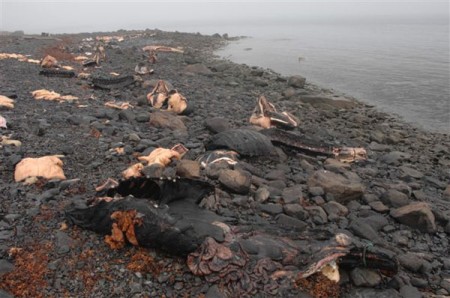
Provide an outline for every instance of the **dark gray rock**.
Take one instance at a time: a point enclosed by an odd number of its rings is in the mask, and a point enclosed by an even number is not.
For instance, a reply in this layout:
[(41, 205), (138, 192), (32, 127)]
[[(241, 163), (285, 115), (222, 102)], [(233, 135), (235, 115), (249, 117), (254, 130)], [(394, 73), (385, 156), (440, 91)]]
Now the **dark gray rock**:
[(356, 286), (361, 287), (374, 287), (378, 285), (381, 281), (381, 276), (376, 271), (368, 269), (362, 268), (355, 268), (355, 269), (351, 271), (350, 275), (353, 282)]
[(407, 205), (411, 202), (410, 201), (407, 195), (402, 192), (399, 191), (394, 189), (389, 189), (389, 190), (382, 194), (380, 198), (383, 203), (391, 207), (397, 208), (400, 207)]
[(178, 162), (176, 172), (178, 176), (188, 178), (196, 178), (200, 177), (200, 166), (199, 162), (192, 160), (180, 160), (182, 161)]
[(7, 292), (2, 289), (0, 289), (0, 298), (14, 298), (14, 296)]
[(263, 212), (267, 213), (271, 215), (275, 215), (279, 214), (283, 212), (283, 208), (281, 204), (273, 203), (268, 203), (266, 204), (261, 204), (259, 205), (259, 209)]
[(326, 212), (328, 216), (328, 220), (332, 221), (336, 221), (340, 219), (340, 217), (344, 217), (348, 215), (349, 211), (346, 207), (339, 203), (334, 201), (326, 202), (323, 206), (323, 208)]
[(405, 298), (422, 298), (423, 296), (419, 290), (415, 287), (409, 285), (405, 285), (401, 287), (399, 291), (401, 296)]
[(295, 75), (288, 78), (288, 86), (296, 88), (304, 88), (306, 80), (307, 79), (299, 75)]
[(410, 154), (398, 151), (393, 151), (382, 156), (379, 160), (380, 162), (389, 165), (398, 165), (403, 162), (403, 161), (408, 160), (412, 157), (411, 156)]
[(255, 192), (254, 197), (256, 202), (262, 203), (268, 200), (270, 195), (270, 194), (269, 190), (265, 187), (259, 187), (257, 191)]
[(384, 290), (365, 288), (354, 288), (349, 292), (344, 294), (342, 298), (405, 298), (407, 297), (402, 297), (396, 290), (392, 289), (384, 289)]
[(209, 75), (213, 73), (212, 72), (209, 68), (202, 64), (189, 64), (191, 65), (187, 65), (183, 70), (183, 72), (197, 74), (205, 75)]
[(308, 225), (304, 222), (300, 220), (284, 214), (279, 214), (276, 218), (278, 224), (283, 227), (288, 228), (294, 228), (297, 230), (304, 230)]
[(435, 233), (436, 231), (435, 217), (428, 204), (421, 202), (417, 202), (395, 209), (391, 210), (390, 215), (394, 218), (401, 223), (424, 232)]
[(322, 170), (317, 171), (309, 178), (307, 183), (309, 188), (318, 186), (323, 188), (326, 193), (332, 195), (335, 201), (344, 204), (350, 201), (360, 199), (362, 196), (364, 191), (364, 187), (361, 183), (348, 179), (342, 175), (328, 171)]
[(246, 194), (249, 192), (251, 184), (251, 175), (247, 172), (239, 170), (231, 170), (227, 169), (220, 172), (218, 179), (221, 184), (232, 192), (240, 194)]
[(173, 114), (169, 112), (160, 111), (156, 111), (152, 113), (151, 112), (150, 118), (150, 122), (149, 122), (151, 126), (161, 128), (168, 128), (172, 130), (176, 130), (187, 131), (187, 129), (183, 121), (181, 120), (182, 118)]
[(358, 219), (352, 221), (349, 227), (349, 228), (355, 235), (365, 239), (367, 239), (374, 243), (378, 244), (383, 242), (383, 241), (379, 234), (367, 223), (366, 223), (365, 219), (358, 218)]
[(424, 179), (430, 184), (434, 187), (435, 187), (439, 189), (445, 190), (447, 186), (447, 183), (440, 180), (434, 177), (429, 176), (425, 176)]
[(374, 210), (380, 213), (388, 213), (389, 211), (389, 207), (383, 204), (383, 202), (379, 201), (373, 201), (367, 204)]
[(412, 272), (419, 272), (424, 264), (424, 260), (416, 254), (414, 253), (408, 253), (398, 256), (399, 263), (405, 268)]
[(67, 235), (64, 231), (57, 231), (56, 234), (56, 246), (58, 254), (65, 254), (69, 252), (70, 251), (70, 247), (73, 241), (71, 237)]
[(162, 176), (163, 174), (164, 168), (162, 165), (158, 164), (150, 164), (152, 165), (146, 166), (140, 171), (147, 177), (150, 178), (158, 178)]
[(15, 266), (7, 260), (4, 259), (0, 259), (0, 276), (6, 273), (8, 273), (14, 270)]
[(259, 78), (255, 78), (251, 81), (255, 84), (254, 85), (261, 87), (265, 87), (269, 85), (267, 81), (263, 79)]
[(423, 173), (417, 170), (407, 166), (402, 166), (398, 168), (401, 170), (402, 174), (401, 173), (402, 178), (412, 178), (419, 179), (423, 177), (424, 175)]
[(268, 180), (279, 180), (284, 181), (286, 180), (286, 176), (283, 170), (275, 169), (277, 170), (273, 170), (267, 173), (264, 178)]
[(323, 196), (325, 193), (324, 189), (321, 187), (309, 187), (309, 193), (313, 196)]
[(284, 213), (288, 215), (296, 218), (301, 220), (305, 220), (309, 217), (309, 213), (299, 204), (285, 204), (283, 207)]
[(206, 293), (205, 298), (227, 298), (227, 295), (221, 291), (217, 285), (212, 285), (208, 290)]
[(443, 198), (448, 201), (450, 201), (450, 183), (443, 192)]
[(205, 120), (205, 127), (210, 131), (213, 133), (218, 133), (231, 129), (231, 127), (228, 119), (220, 117), (216, 117), (214, 118), (209, 118)]
[(146, 112), (144, 113), (140, 113), (136, 114), (135, 119), (137, 122), (142, 123), (148, 122), (150, 119), (150, 114)]
[(319, 224), (325, 224), (328, 220), (327, 214), (325, 212), (320, 206), (308, 206), (303, 208), (308, 212), (314, 223)]
[(364, 218), (364, 221), (371, 226), (374, 230), (378, 231), (382, 229), (385, 226), (389, 224), (389, 223), (388, 219), (384, 216), (380, 215), (374, 215)]
[(119, 119), (124, 120), (131, 123), (134, 122), (136, 117), (133, 111), (129, 109), (125, 109), (127, 110), (121, 110), (119, 113)]
[(301, 185), (294, 185), (296, 186), (289, 187), (284, 189), (282, 193), (282, 197), (285, 204), (299, 203), (302, 196), (302, 189)]

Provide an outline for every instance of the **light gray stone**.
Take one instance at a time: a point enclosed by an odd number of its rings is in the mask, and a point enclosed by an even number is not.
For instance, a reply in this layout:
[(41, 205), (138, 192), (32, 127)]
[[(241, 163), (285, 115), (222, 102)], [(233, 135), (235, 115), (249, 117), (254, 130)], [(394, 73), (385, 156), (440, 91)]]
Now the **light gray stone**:
[(332, 195), (335, 201), (344, 204), (350, 201), (360, 199), (362, 196), (364, 191), (364, 187), (361, 183), (348, 179), (342, 175), (328, 171), (324, 170), (317, 171), (309, 178), (307, 183), (309, 188), (318, 186), (323, 188), (326, 193)]
[(404, 193), (394, 189), (389, 189), (389, 190), (382, 194), (380, 198), (383, 203), (391, 207), (395, 207), (396, 208), (404, 206), (409, 204), (410, 202), (408, 196)]
[(251, 184), (251, 175), (247, 172), (239, 170), (231, 170), (227, 169), (221, 171), (218, 179), (221, 184), (232, 192), (240, 194), (246, 194), (249, 192)]
[(288, 86), (296, 88), (304, 88), (306, 80), (307, 79), (299, 75), (295, 75), (288, 78)]
[(373, 287), (378, 285), (381, 281), (381, 277), (376, 271), (368, 269), (362, 268), (354, 268), (356, 269), (352, 270), (350, 275), (353, 282), (356, 286), (361, 287)]
[(296, 186), (289, 187), (284, 189), (282, 193), (282, 197), (285, 204), (298, 203), (299, 203), (301, 198), (302, 198), (302, 189), (301, 185), (294, 185)]
[(417, 202), (395, 209), (391, 210), (390, 215), (394, 218), (401, 223), (424, 232), (435, 233), (436, 231), (435, 217), (428, 204), (423, 202)]

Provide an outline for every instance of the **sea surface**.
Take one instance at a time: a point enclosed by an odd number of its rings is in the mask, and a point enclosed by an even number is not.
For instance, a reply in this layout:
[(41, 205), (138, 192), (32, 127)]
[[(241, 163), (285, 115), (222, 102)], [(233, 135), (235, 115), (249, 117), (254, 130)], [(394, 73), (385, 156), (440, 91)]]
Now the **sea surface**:
[(387, 113), (398, 115), (404, 120), (419, 128), (435, 132), (450, 133), (450, 87), (449, 26), (448, 22), (428, 20), (415, 22), (381, 21), (338, 22), (297, 22), (291, 20), (287, 22), (260, 24), (237, 23), (233, 25), (221, 26), (183, 27), (186, 32), (227, 33), (231, 36), (248, 36), (231, 43), (217, 54), (234, 62), (271, 69), (284, 75), (298, 74), (306, 77), (308, 81), (325, 88), (330, 88), (354, 97), (363, 102), (373, 105)]

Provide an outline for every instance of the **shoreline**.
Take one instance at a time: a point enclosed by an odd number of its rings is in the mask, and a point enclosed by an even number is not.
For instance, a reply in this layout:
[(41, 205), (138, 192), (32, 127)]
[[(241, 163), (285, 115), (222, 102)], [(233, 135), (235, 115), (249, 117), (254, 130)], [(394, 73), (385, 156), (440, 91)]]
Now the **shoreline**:
[[(0, 164), (2, 185), (0, 245), (1, 269), (8, 273), (0, 277), (0, 288), (19, 297), (72, 295), (105, 297), (131, 295), (135, 297), (177, 297), (184, 295), (199, 297), (232, 297), (235, 293), (219, 282), (208, 282), (205, 277), (194, 275), (186, 265), (186, 260), (154, 249), (142, 249), (129, 245), (114, 251), (105, 244), (103, 236), (70, 224), (65, 215), (66, 206), (85, 203), (96, 196), (95, 188), (109, 178), (119, 178), (124, 170), (157, 147), (170, 148), (180, 142), (189, 150), (181, 161), (175, 161), (167, 171), (197, 159), (205, 153), (205, 145), (214, 134), (214, 128), (247, 128), (258, 97), (263, 94), (280, 111), (289, 111), (301, 121), (293, 132), (327, 144), (367, 148), (368, 161), (346, 164), (321, 156), (308, 156), (277, 146), (277, 158), (241, 156), (242, 165), (217, 169), (216, 175), (203, 169), (200, 176), (214, 186), (216, 194), (202, 199), (201, 204), (205, 209), (234, 220), (234, 226), (269, 226), (277, 235), (295, 239), (296, 229), (301, 227), (299, 234), (316, 229), (349, 235), (356, 246), (371, 242), (375, 251), (385, 253), (399, 262), (399, 272), (390, 278), (371, 268), (342, 270), (341, 296), (370, 295), (400, 297), (422, 294), (426, 297), (450, 294), (448, 277), (449, 263), (447, 252), (450, 232), (450, 171), (450, 134), (432, 133), (417, 128), (354, 98), (308, 83), (303, 88), (272, 70), (238, 64), (217, 57), (216, 51), (229, 42), (221, 36), (152, 30), (57, 35), (63, 42), (45, 39), (24, 39), (1, 36), (0, 53), (30, 54), (33, 59), (43, 58), (43, 54), (61, 47), (64, 54), (79, 55), (91, 52), (95, 42), (81, 39), (88, 37), (121, 36), (125, 38), (105, 43), (107, 59), (97, 68), (82, 67), (76, 60), (61, 60), (61, 64), (73, 67), (77, 76), (72, 78), (46, 77), (39, 75), (39, 65), (12, 59), (1, 59), (0, 94), (15, 99), (15, 108), (0, 110), (7, 123), (0, 135), (23, 142), (20, 147), (3, 144)], [(68, 180), (26, 186), (13, 180), (15, 167), (25, 157), (53, 155), (63, 155), (63, 169)], [(158, 111), (147, 103), (146, 97), (158, 80), (165, 80), (186, 97), (194, 112), (186, 116), (175, 116), (170, 123), (154, 124)], [(109, 77), (111, 72), (134, 76), (133, 84), (110, 90), (92, 88), (91, 80), (78, 77), (80, 73)], [(146, 61), (141, 48), (148, 45), (162, 45), (175, 48), (182, 47), (184, 53), (158, 53), (156, 64), (147, 63), (155, 72), (139, 76), (134, 73), (135, 65)], [(276, 292), (260, 292), (275, 297), (297, 296), (309, 290), (296, 288), (288, 278), (276, 281)], [(230, 170), (248, 175), (252, 180), (242, 194), (241, 185), (225, 186), (218, 176)], [(76, 101), (58, 102), (33, 99), (31, 92), (39, 89), (49, 89), (59, 93), (78, 97)], [(133, 108), (123, 110), (106, 107), (105, 103), (111, 100), (128, 102)], [(148, 266), (132, 271), (133, 256)], [(38, 261), (30, 269), (23, 263), (30, 258), (32, 252)], [(282, 270), (292, 270), (291, 266), (275, 260)], [(11, 255), (12, 247), (22, 248), (23, 254)], [(315, 177), (327, 173), (324, 181), (316, 181)], [(273, 284), (269, 278), (256, 285)], [(15, 282), (36, 287), (19, 288)], [(349, 198), (341, 193), (352, 192)]]
[[(336, 58), (340, 58), (336, 62), (332, 61), (333, 54), (328, 50), (322, 49), (319, 55), (307, 48), (303, 49), (299, 46), (301, 39), (298, 34), (288, 41), (278, 43), (271, 34), (267, 38), (257, 37), (247, 40), (231, 43), (229, 47), (222, 49), (219, 55), (234, 62), (260, 66), (264, 68), (271, 68), (285, 76), (300, 74), (306, 77), (313, 83), (326, 89), (333, 89), (340, 93), (344, 93), (365, 103), (377, 106), (379, 110), (396, 116), (416, 127), (431, 132), (450, 134), (449, 125), (449, 119), (445, 112), (449, 107), (445, 96), (448, 91), (448, 87), (443, 80), (442, 67), (430, 79), (430, 86), (423, 86), (421, 82), (425, 79), (420, 76), (409, 76), (405, 74), (404, 79), (398, 77), (407, 69), (419, 68), (420, 64), (407, 61), (404, 67), (397, 69), (397, 77), (389, 73), (389, 66), (381, 60), (379, 64), (367, 54), (358, 55), (354, 49), (345, 50), (341, 48)], [(308, 58), (297, 65), (295, 51), (303, 51)], [(366, 60), (372, 62), (353, 63), (349, 55), (355, 55), (355, 61)], [(311, 47), (314, 43), (311, 37), (307, 36), (305, 42)], [(379, 58), (388, 60), (389, 56), (380, 54)], [(428, 63), (422, 62), (426, 68)], [(379, 78), (383, 73), (387, 75)], [(266, 55), (273, 57), (267, 59)], [(360, 71), (362, 76), (357, 76)], [(427, 98), (426, 102), (421, 98)], [(329, 44), (323, 46), (333, 46)], [(327, 69), (328, 64), (331, 69)], [(410, 84), (412, 88), (407, 88)]]

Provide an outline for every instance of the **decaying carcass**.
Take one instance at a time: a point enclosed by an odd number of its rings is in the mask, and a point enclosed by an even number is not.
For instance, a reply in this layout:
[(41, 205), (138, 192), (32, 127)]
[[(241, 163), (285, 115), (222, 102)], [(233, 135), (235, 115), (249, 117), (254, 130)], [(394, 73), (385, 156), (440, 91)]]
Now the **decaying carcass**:
[(255, 125), (265, 128), (278, 127), (288, 129), (293, 129), (299, 125), (299, 120), (295, 116), (288, 112), (278, 112), (273, 104), (271, 103), (263, 95), (258, 98), (256, 106), (249, 120), (249, 122)]
[[(156, 248), (171, 254), (187, 257), (187, 265), (193, 274), (204, 277), (209, 283), (216, 283), (227, 297), (237, 297), (250, 296), (260, 293), (271, 295), (285, 291), (302, 291), (295, 286), (298, 282), (318, 272), (322, 272), (337, 289), (339, 277), (337, 267), (341, 259), (351, 265), (360, 264), (361, 254), (352, 253), (352, 240), (345, 234), (320, 233), (316, 231), (300, 231), (282, 236), (273, 232), (271, 225), (245, 226), (236, 226), (236, 219), (220, 216), (213, 212), (199, 207), (197, 202), (215, 190), (207, 181), (183, 178), (179, 179), (152, 179), (141, 177), (106, 184), (100, 188), (98, 195), (91, 206), (71, 206), (65, 211), (69, 220), (79, 226), (105, 235), (105, 241), (113, 248), (117, 249), (128, 243), (134, 245)], [(383, 265), (383, 269), (397, 270), (396, 263), (388, 258), (372, 253), (371, 257), (363, 260), (365, 266), (370, 267)], [(354, 262), (349, 261), (352, 257), (356, 258)]]

